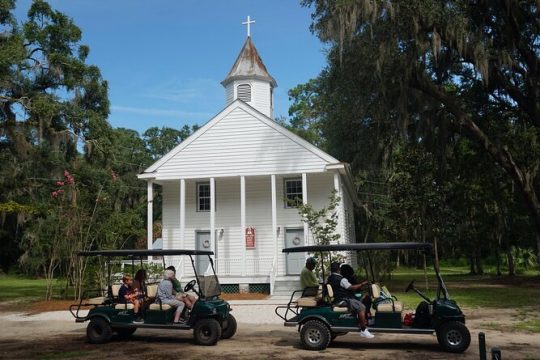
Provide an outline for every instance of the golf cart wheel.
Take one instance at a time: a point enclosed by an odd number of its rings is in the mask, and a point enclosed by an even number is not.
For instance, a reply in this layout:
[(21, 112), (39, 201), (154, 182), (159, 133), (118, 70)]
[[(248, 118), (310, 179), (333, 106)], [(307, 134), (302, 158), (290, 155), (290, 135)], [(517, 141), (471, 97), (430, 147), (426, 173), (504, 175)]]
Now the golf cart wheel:
[(130, 337), (138, 329), (136, 328), (117, 328), (113, 330), (117, 332), (119, 338), (125, 339)]
[(91, 319), (87, 327), (87, 337), (90, 343), (97, 344), (101, 344), (109, 341), (112, 335), (112, 329), (108, 321), (100, 317), (95, 318)]
[(440, 345), (443, 349), (449, 352), (456, 353), (462, 353), (469, 347), (471, 339), (469, 330), (467, 328), (463, 323), (454, 321), (453, 321), (442, 324), (437, 331), (437, 338)]
[(236, 332), (237, 328), (237, 324), (236, 320), (233, 315), (229, 314), (225, 323), (222, 329), (221, 339), (228, 339), (232, 337)]
[(302, 326), (300, 334), (302, 345), (308, 350), (325, 350), (330, 343), (331, 339), (331, 334), (329, 328), (322, 322), (318, 320), (309, 320)]
[(221, 336), (221, 327), (218, 321), (214, 319), (206, 318), (208, 319), (202, 319), (197, 322), (194, 327), (194, 337), (197, 344), (202, 345), (208, 346), (215, 345)]

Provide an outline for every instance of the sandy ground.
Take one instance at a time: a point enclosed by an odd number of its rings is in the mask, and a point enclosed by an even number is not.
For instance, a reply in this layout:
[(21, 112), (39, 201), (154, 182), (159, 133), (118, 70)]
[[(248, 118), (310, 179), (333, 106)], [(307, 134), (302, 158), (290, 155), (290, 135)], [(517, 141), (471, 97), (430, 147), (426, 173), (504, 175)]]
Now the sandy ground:
[[(326, 351), (313, 352), (302, 349), (296, 328), (285, 328), (280, 319), (274, 315), (274, 305), (262, 302), (258, 303), (233, 303), (233, 313), (238, 321), (238, 332), (232, 339), (220, 341), (216, 346), (206, 347), (195, 345), (191, 331), (138, 330), (128, 341), (115, 338), (105, 345), (93, 345), (86, 342), (85, 324), (76, 324), (69, 313), (60, 311), (29, 315), (11, 312), (0, 312), (0, 359), (97, 359), (121, 357), (132, 359), (202, 359), (213, 357), (220, 359), (346, 359), (416, 359), (478, 359), (478, 332), (482, 331), (486, 333), (488, 348), (495, 346), (501, 348), (504, 359), (540, 359), (540, 334), (506, 331), (519, 314), (515, 310), (465, 309), (467, 324), (472, 334), (472, 345), (465, 354), (449, 354), (441, 351), (434, 336), (378, 334), (375, 339), (366, 340), (353, 333), (337, 338)], [(537, 310), (530, 309), (534, 316), (539, 316)]]

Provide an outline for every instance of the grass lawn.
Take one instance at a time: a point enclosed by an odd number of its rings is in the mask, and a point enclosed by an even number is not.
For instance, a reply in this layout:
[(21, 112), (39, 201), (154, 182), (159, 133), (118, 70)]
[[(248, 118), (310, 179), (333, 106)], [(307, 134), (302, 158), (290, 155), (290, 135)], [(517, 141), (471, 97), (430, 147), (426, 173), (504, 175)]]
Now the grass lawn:
[[(5, 275), (0, 277), (0, 302), (21, 299), (30, 299), (41, 300), (45, 297), (46, 287), (46, 279), (30, 279), (22, 277), (10, 275)], [(63, 283), (55, 282), (54, 294), (58, 295), (63, 287)]]
[[(508, 307), (519, 308), (533, 305), (536, 299), (540, 299), (540, 277), (536, 271), (530, 275), (511, 277), (497, 277), (492, 275), (474, 276), (467, 275), (468, 267), (445, 267), (441, 270), (451, 298), (457, 301), (460, 306), (471, 307), (484, 307), (499, 308)], [(429, 270), (427, 274), (429, 286), (427, 290), (423, 270), (408, 268), (398, 268), (392, 275), (391, 279), (382, 281), (395, 296), (404, 303), (407, 309), (413, 310), (422, 299), (414, 292), (405, 293), (404, 291), (410, 281), (415, 279), (417, 288), (431, 299), (435, 297), (437, 282), (433, 271)], [(20, 299), (43, 300), (47, 282), (43, 279), (31, 279), (10, 275), (8, 276), (0, 276), (0, 302)], [(64, 285), (63, 281), (55, 282), (54, 296), (58, 298)], [(537, 320), (525, 323), (522, 326), (534, 329), (538, 329), (540, 325)], [(237, 298), (229, 294), (224, 294), (225, 299)]]
[[(511, 307), (518, 308), (532, 305), (531, 300), (540, 298), (540, 278), (537, 272), (532, 275), (509, 277), (505, 276), (499, 277), (492, 275), (472, 276), (468, 275), (468, 267), (453, 267), (451, 268), (441, 268), (441, 273), (447, 287), (450, 297), (455, 300), (460, 306), (473, 307), (491, 307), (496, 308)], [(392, 278), (382, 282), (398, 299), (402, 300), (408, 309), (413, 309), (421, 300), (420, 296), (412, 291), (405, 293), (405, 289), (411, 280), (416, 279), (416, 288), (433, 300), (436, 295), (437, 281), (433, 270), (427, 271), (428, 287), (426, 291), (426, 283), (423, 270), (407, 268), (399, 268), (392, 274)]]

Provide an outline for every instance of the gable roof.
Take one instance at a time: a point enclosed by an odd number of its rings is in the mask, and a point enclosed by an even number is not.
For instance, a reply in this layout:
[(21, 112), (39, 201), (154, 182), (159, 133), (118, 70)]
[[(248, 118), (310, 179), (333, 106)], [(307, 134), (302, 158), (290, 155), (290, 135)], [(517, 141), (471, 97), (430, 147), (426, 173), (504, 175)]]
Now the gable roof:
[(229, 114), (236, 109), (241, 109), (264, 124), (287, 138), (323, 161), (327, 164), (332, 164), (339, 163), (339, 161), (310, 143), (280, 125), (273, 120), (241, 100), (237, 99), (227, 106), (213, 118), (200, 128), (194, 133), (149, 167), (141, 174), (138, 175), (139, 178), (151, 178), (153, 173), (157, 171), (165, 164), (211, 129)]
[(261, 58), (250, 37), (248, 36), (236, 60), (228, 74), (221, 84), (225, 86), (232, 81), (243, 79), (257, 79), (267, 81), (271, 83), (273, 87), (277, 87), (277, 82), (268, 72)]

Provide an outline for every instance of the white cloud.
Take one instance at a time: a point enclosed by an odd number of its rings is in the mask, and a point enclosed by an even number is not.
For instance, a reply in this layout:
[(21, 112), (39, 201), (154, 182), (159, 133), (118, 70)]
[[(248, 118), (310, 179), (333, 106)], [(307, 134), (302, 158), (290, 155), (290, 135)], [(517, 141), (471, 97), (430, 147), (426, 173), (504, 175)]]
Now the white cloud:
[(185, 118), (194, 119), (206, 119), (211, 118), (212, 114), (205, 112), (195, 112), (172, 110), (167, 109), (149, 108), (144, 108), (124, 106), (111, 106), (112, 113), (113, 112), (128, 113), (132, 114), (165, 117), (173, 117), (185, 119)]

